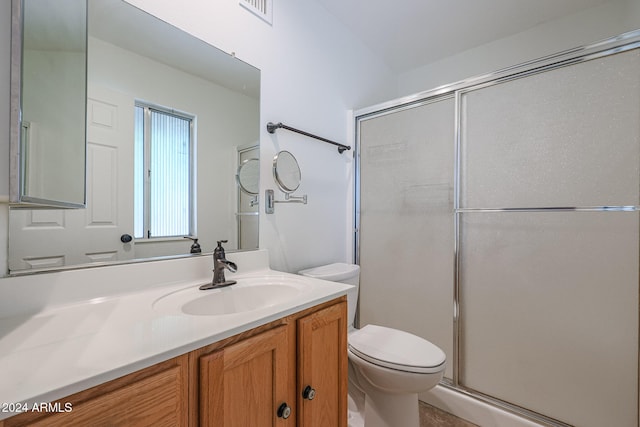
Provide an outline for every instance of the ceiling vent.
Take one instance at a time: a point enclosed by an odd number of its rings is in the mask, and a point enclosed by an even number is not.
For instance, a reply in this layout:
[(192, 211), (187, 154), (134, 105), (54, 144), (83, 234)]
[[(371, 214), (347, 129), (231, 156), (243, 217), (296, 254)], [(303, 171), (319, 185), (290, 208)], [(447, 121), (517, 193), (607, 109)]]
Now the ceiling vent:
[(254, 14), (268, 23), (272, 25), (272, 0), (239, 0), (239, 4)]

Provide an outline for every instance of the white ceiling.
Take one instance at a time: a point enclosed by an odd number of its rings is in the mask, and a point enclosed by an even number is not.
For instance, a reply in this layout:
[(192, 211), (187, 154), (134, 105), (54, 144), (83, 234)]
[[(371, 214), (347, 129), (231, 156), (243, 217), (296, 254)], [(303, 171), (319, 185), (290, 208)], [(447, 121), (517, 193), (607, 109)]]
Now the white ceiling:
[(383, 61), (395, 72), (402, 72), (526, 30), (542, 23), (576, 13), (610, 0), (395, 0), (391, 1), (373, 0), (316, 0), (329, 12), (345, 25)]

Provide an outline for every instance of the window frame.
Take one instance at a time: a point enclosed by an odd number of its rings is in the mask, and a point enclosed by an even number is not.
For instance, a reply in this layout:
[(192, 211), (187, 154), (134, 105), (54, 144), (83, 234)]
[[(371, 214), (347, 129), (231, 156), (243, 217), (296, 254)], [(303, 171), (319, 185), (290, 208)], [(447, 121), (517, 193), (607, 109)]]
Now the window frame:
[[(140, 243), (165, 240), (181, 240), (185, 237), (193, 237), (197, 235), (196, 224), (196, 191), (195, 184), (196, 180), (195, 143), (195, 132), (196, 116), (190, 113), (139, 100), (135, 100), (135, 108), (142, 108), (143, 114), (143, 187), (142, 191), (143, 205), (143, 236), (133, 236), (136, 241)], [(189, 190), (189, 197), (188, 234), (171, 236), (151, 236), (151, 183), (152, 177), (151, 166), (151, 112), (159, 113), (189, 121), (189, 175), (188, 180)], [(135, 198), (136, 191), (134, 187), (134, 217), (137, 216)], [(134, 165), (136, 145), (134, 136)]]

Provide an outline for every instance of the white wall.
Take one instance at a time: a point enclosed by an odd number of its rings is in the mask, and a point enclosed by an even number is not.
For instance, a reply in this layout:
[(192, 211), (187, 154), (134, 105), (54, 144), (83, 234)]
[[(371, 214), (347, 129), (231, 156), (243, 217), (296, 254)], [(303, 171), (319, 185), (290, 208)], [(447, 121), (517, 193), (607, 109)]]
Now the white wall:
[(238, 0), (190, 0), (179, 2), (148, 0), (129, 0), (134, 4), (183, 29), (260, 68), (262, 72), (261, 97), (261, 203), (266, 188), (276, 189), (277, 199), (283, 199), (272, 178), (271, 163), (276, 151), (287, 149), (297, 157), (302, 173), (302, 183), (297, 194), (308, 194), (308, 204), (276, 204), (274, 215), (264, 215), (264, 205), (260, 209), (260, 247), (269, 250), (273, 269), (295, 271), (316, 264), (339, 261), (350, 261), (351, 235), (349, 228), (352, 209), (350, 196), (351, 188), (352, 150), (339, 155), (336, 147), (283, 130), (277, 131), (275, 135), (268, 134), (264, 126), (270, 121), (283, 123), (344, 143), (349, 140), (347, 111), (395, 97), (395, 78), (361, 43), (354, 40), (350, 33), (322, 8), (312, 1), (280, 0), (274, 2), (272, 26), (260, 20), (238, 5)]
[(398, 76), (398, 95), (403, 96), (423, 91), (471, 77), (487, 73), (565, 50), (585, 45), (640, 28), (640, 0), (614, 0), (561, 19), (541, 24), (529, 30), (480, 46), (409, 71)]

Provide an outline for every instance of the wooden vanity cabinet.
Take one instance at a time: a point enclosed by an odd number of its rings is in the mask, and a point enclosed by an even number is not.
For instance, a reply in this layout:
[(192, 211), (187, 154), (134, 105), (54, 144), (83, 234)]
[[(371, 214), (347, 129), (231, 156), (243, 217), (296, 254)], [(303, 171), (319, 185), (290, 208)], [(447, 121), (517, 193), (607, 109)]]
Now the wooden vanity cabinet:
[(37, 411), (26, 412), (1, 421), (0, 427), (29, 426), (63, 427), (78, 426), (126, 426), (147, 427), (163, 426), (172, 427), (188, 425), (188, 355), (183, 355), (69, 396)]
[[(347, 427), (347, 364), (346, 349), (347, 315), (346, 300), (342, 298), (295, 314), (263, 327), (262, 331), (254, 330), (255, 334), (233, 343), (198, 350), (192, 353), (192, 367), (197, 367), (198, 394), (200, 426), (237, 427), (297, 426), (302, 427)], [(290, 411), (287, 417), (282, 411)]]
[(201, 426), (222, 426), (226, 427), (239, 426), (287, 426), (285, 418), (277, 417), (276, 413), (279, 406), (293, 400), (289, 387), (290, 372), (287, 336), (287, 326), (283, 325), (228, 346), (199, 358), (200, 393), (199, 400), (199, 420)]
[[(29, 426), (155, 426), (278, 427), (347, 427), (347, 310), (346, 297), (341, 297), (233, 336), (215, 343), (59, 400), (52, 406), (64, 409), (66, 404), (71, 404), (71, 412), (26, 412), (0, 421), (0, 427)], [(291, 411), (286, 419), (278, 410), (284, 403)]]
[(322, 427), (326, 426), (347, 427), (347, 389), (348, 381), (347, 340), (347, 313), (346, 302), (328, 307), (302, 317), (297, 320), (297, 354), (298, 425), (306, 427)]

